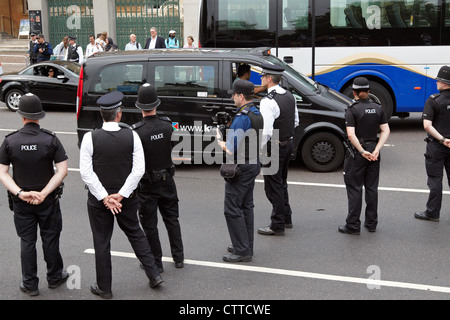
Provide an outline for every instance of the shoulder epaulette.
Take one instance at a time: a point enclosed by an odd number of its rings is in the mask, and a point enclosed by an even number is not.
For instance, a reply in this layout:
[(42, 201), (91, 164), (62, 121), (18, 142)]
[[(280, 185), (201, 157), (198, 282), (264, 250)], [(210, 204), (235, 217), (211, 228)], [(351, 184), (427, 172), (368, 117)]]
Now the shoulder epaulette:
[(266, 97), (272, 100), (274, 98), (277, 93), (275, 90), (273, 90), (267, 94)]
[(433, 94), (429, 97), (434, 100), (435, 99), (440, 96), (440, 93), (435, 93), (437, 94)]
[(144, 120), (142, 120), (132, 125), (131, 127), (133, 130), (137, 129), (141, 127), (145, 124)]
[(125, 123), (121, 122), (118, 123), (118, 124), (120, 128), (129, 129), (131, 129), (131, 126)]
[(165, 121), (172, 123), (171, 119), (169, 117), (165, 116), (160, 116), (159, 119)]
[(55, 134), (55, 133), (51, 131), (44, 128), (40, 128), (41, 130), (42, 131), (46, 133), (54, 136)]
[(357, 100), (352, 100), (352, 104), (347, 108), (351, 108), (355, 105), (359, 103), (359, 101)]
[(19, 132), (19, 130), (15, 130), (17, 131), (14, 131), (10, 133), (5, 136), (6, 137), (10, 136), (18, 132)]

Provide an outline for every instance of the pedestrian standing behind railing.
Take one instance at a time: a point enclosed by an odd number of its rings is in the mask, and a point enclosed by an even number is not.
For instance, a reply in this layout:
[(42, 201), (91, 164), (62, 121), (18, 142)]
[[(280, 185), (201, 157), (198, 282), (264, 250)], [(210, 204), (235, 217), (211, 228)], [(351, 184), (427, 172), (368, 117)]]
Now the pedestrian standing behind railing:
[(98, 52), (102, 52), (103, 50), (102, 46), (98, 43), (95, 40), (95, 39), (94, 35), (90, 35), (89, 38), (90, 43), (87, 45), (86, 50), (86, 58)]
[(51, 55), (53, 55), (53, 49), (50, 43), (46, 42), (43, 34), (39, 34), (36, 38), (38, 42), (34, 47), (33, 52), (38, 55), (36, 56), (37, 62), (47, 61), (50, 60)]
[(182, 47), (185, 48), (196, 48), (196, 47), (193, 42), (194, 42), (194, 40), (193, 36), (188, 36), (187, 39), (187, 43)]
[(67, 51), (69, 44), (69, 37), (67, 36), (65, 36), (59, 44), (54, 48), (53, 53), (55, 57), (56, 55), (56, 60), (67, 60)]
[(169, 36), (165, 41), (166, 48), (179, 48), (179, 43), (178, 39), (175, 37), (176, 33), (175, 30), (170, 30), (169, 32)]

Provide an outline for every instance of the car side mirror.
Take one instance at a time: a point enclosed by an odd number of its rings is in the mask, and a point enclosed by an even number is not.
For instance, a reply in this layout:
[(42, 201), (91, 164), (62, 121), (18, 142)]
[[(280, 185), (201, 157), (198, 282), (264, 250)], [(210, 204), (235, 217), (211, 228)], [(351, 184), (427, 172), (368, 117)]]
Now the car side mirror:
[(63, 75), (59, 75), (58, 74), (57, 79), (62, 80), (66, 79), (65, 78), (65, 76)]

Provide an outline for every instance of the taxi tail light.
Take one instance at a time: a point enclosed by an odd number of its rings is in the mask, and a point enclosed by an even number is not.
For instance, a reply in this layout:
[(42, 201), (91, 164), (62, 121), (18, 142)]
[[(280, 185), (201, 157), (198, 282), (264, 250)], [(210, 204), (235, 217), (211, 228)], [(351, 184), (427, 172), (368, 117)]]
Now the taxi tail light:
[(80, 72), (78, 85), (77, 92), (76, 108), (77, 118), (78, 120), (80, 110), (81, 110), (82, 101), (83, 85), (83, 66), (81, 66)]

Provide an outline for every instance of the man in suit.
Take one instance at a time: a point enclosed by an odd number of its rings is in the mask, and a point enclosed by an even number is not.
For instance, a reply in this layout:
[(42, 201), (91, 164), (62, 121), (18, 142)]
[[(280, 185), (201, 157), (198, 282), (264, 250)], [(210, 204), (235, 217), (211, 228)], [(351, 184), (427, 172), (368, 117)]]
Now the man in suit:
[(157, 35), (157, 29), (154, 27), (153, 26), (150, 30), (151, 35), (146, 41), (146, 45), (145, 43), (144, 49), (151, 49), (166, 48), (165, 41), (165, 39), (164, 38)]

